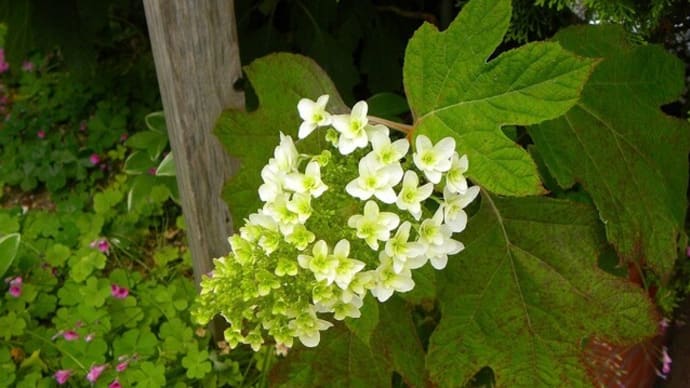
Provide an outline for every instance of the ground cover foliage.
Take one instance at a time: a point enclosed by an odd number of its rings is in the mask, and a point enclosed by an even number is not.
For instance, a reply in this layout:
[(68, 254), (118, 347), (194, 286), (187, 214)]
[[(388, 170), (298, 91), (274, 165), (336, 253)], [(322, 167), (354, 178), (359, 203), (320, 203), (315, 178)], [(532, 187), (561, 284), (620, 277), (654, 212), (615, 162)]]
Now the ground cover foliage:
[[(443, 1), (438, 10), (422, 0), (403, 5), (390, 1), (236, 1), (244, 79), (237, 83), (246, 90), (248, 111), (226, 111), (215, 132), (243, 167), (223, 191), (237, 225), (260, 206), (261, 168), (272, 155), (281, 131), (295, 137), (301, 120), (295, 107), (300, 99), (330, 94), (329, 110), (343, 115), (359, 98), (368, 100), (369, 114), (412, 126), (408, 138), (426, 135), (435, 142), (450, 135), (471, 163), (466, 177), (482, 189), (479, 200), (467, 209), (470, 222), (459, 238), (465, 247), (441, 272), (426, 266), (414, 272), (415, 289), (380, 303), (370, 295), (364, 299), (359, 319), (348, 318), (323, 332), (315, 350), (297, 344), (286, 353), (268, 341), (259, 351), (215, 341), (191, 314), (197, 304), (167, 138), (159, 103), (140, 2), (118, 0), (93, 3), (73, 0), (60, 19), (35, 0), (13, 8), (0, 2), (0, 47), (6, 47), (0, 66), (1, 97), (0, 228), (0, 386), (289, 386), (593, 386), (613, 368), (604, 354), (592, 362), (591, 343), (626, 347), (651, 339), (663, 330), (662, 317), (671, 319), (679, 297), (688, 291), (685, 222), (687, 178), (688, 122), (665, 114), (660, 106), (677, 101), (684, 85), (682, 63), (649, 41), (671, 41), (663, 29), (678, 22), (677, 2), (654, 1), (650, 4), (554, 1), (508, 0)], [(667, 375), (666, 349), (648, 348), (646, 365)], [(314, 136), (298, 142), (299, 151), (319, 152), (326, 146)], [(584, 18), (621, 26), (581, 25)], [(678, 103), (663, 109), (677, 113), (687, 108)], [(674, 35), (674, 48), (687, 57)], [(270, 54), (288, 50), (306, 55)]]
[[(618, 345), (633, 345), (658, 335), (660, 318), (671, 313), (668, 293), (677, 259), (685, 257), (685, 221), (689, 123), (662, 113), (661, 105), (677, 100), (684, 84), (682, 63), (658, 46), (633, 43), (622, 27), (593, 25), (565, 28), (548, 42), (536, 42), (494, 54), (510, 25), (510, 1), (471, 0), (443, 33), (426, 23), (412, 35), (404, 53), (403, 84), (411, 115), (397, 118), (410, 120), (413, 127), (408, 137), (425, 135), (436, 141), (448, 135), (455, 139), (458, 152), (467, 154), (471, 163), (467, 176), (483, 190), (482, 198), (461, 238), (467, 249), (450, 259), (446, 270), (415, 275), (416, 290), (378, 306), (325, 332), (316, 350), (298, 346), (273, 368), (271, 377), (276, 386), (357, 386), (366, 380), (372, 387), (392, 384), (456, 386), (468, 385), (482, 368), (490, 367), (496, 386), (590, 386), (598, 381), (584, 360), (586, 344), (596, 338)], [(259, 206), (260, 169), (271, 156), (277, 142), (266, 128), (279, 123), (282, 132), (295, 137), (302, 119), (292, 109), (300, 99), (335, 93), (327, 73), (305, 57), (275, 53), (246, 66), (247, 79), (256, 94), (257, 109), (251, 112), (226, 111), (216, 131), (230, 153), (244, 160), (240, 175), (229, 182), (226, 194), (234, 216), (242, 219)], [(383, 319), (382, 309), (399, 308), (394, 320)], [(613, 255), (615, 264), (606, 272), (598, 262)], [(643, 278), (643, 287), (628, 278), (627, 267)], [(410, 322), (436, 321), (429, 327), (416, 331)], [(253, 144), (250, 150), (238, 155), (239, 144)], [(336, 112), (342, 110), (338, 97), (329, 107)], [(407, 352), (396, 351), (390, 344), (404, 346)], [(661, 349), (651, 351), (661, 360)], [(315, 153), (314, 144), (303, 145)], [(410, 336), (420, 339), (408, 345)], [(358, 366), (364, 359), (369, 368)], [(360, 325), (368, 328), (363, 337)]]
[[(160, 104), (150, 49), (139, 46), (146, 31), (138, 23), (104, 1), (103, 9), (83, 16), (95, 17), (103, 12), (110, 15), (92, 25), (98, 32), (88, 53), (75, 48), (60, 51), (53, 45), (65, 38), (55, 31), (48, 42), (40, 35), (50, 33), (49, 25), (35, 26), (37, 34), (12, 42), (12, 36), (29, 16), (29, 8), (20, 10), (2, 5), (2, 11), (28, 12), (16, 23), (0, 24), (0, 47), (4, 46), (0, 68), (0, 155), (0, 277), (3, 291), (0, 300), (0, 387), (101, 386), (206, 386), (251, 384), (259, 373), (245, 368), (256, 356), (251, 352), (234, 352), (231, 359), (227, 348), (211, 346), (212, 338), (206, 329), (191, 322), (189, 310), (196, 296), (184, 231), (165, 123)], [(122, 57), (112, 52), (119, 44), (135, 49)]]

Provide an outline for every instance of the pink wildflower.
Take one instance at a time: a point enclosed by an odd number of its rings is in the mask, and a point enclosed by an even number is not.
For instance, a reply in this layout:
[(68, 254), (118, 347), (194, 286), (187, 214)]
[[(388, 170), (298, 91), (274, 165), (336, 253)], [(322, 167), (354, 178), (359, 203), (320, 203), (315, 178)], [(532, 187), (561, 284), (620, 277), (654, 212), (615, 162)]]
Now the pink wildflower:
[(93, 366), (87, 374), (86, 377), (87, 380), (92, 383), (95, 383), (107, 366), (107, 365), (103, 364), (105, 365), (97, 365)]
[(671, 370), (671, 366), (672, 360), (668, 354), (668, 350), (666, 346), (663, 346), (662, 349), (662, 360), (661, 358), (662, 364), (661, 371), (657, 371), (657, 375), (663, 379), (666, 379)]
[(22, 62), (22, 70), (26, 72), (33, 72), (35, 68), (34, 64), (30, 61), (26, 60)]
[(128, 366), (128, 361), (125, 361), (118, 363), (116, 367), (117, 372), (122, 372), (126, 370)]
[(128, 134), (127, 133), (123, 133), (122, 135), (121, 133), (120, 140), (121, 142), (125, 142), (128, 138)]
[(664, 346), (662, 352), (662, 373), (666, 374), (670, 373), (672, 360), (668, 354), (667, 347)]
[(101, 162), (101, 158), (97, 153), (93, 153), (89, 158), (89, 160), (92, 165), (96, 165), (100, 163)]
[(8, 62), (5, 61), (5, 56), (4, 49), (2, 48), (0, 48), (0, 74), (5, 72), (8, 71), (10, 66)]
[(10, 286), (9, 288), (9, 292), (11, 296), (15, 298), (19, 298), (21, 295), (22, 291), (21, 286)]
[(40, 139), (44, 139), (46, 136), (46, 132), (43, 130), (39, 130), (37, 133), (37, 137)]
[(69, 378), (71, 374), (72, 373), (68, 370), (59, 370), (55, 372), (54, 377), (58, 384), (61, 385), (65, 384)]
[(122, 287), (116, 284), (112, 284), (111, 287), (111, 295), (116, 298), (119, 299), (123, 299), (127, 297), (129, 293), (129, 291), (126, 287)]
[(662, 335), (663, 334), (664, 334), (668, 328), (670, 323), (668, 319), (664, 317), (659, 322), (659, 327)]
[(9, 292), (12, 297), (17, 298), (21, 296), (22, 290), (23, 279), (21, 277), (17, 276), (17, 277), (6, 280), (6, 283), (8, 280), (9, 284)]
[(98, 249), (101, 252), (107, 255), (109, 254), (110, 245), (107, 239), (103, 238), (102, 239), (98, 239), (91, 242), (89, 246), (92, 248)]
[(83, 339), (87, 342), (91, 342), (95, 337), (95, 335), (94, 333), (90, 333)]
[(84, 120), (83, 119), (80, 123), (79, 131), (85, 132), (87, 129), (87, 122)]
[(122, 386), (120, 382), (116, 379), (108, 385), (108, 388), (122, 388)]
[(77, 333), (73, 330), (68, 330), (62, 333), (63, 338), (68, 341), (71, 341), (79, 339), (79, 334)]
[(157, 168), (156, 167), (152, 167), (148, 169), (148, 174), (154, 176), (156, 175)]
[(686, 249), (686, 256), (690, 257), (690, 247), (689, 245)]

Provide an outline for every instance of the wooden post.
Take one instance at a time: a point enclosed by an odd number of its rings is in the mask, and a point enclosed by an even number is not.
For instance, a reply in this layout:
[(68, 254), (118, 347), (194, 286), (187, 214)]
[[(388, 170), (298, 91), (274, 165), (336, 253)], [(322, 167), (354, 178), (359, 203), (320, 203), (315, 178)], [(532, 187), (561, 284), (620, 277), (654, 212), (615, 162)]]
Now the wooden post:
[(227, 240), (232, 231), (232, 223), (228, 209), (220, 195), (224, 183), (232, 173), (231, 161), (212, 132), (216, 121), (224, 108), (244, 108), (244, 95), (233, 88), (234, 82), (241, 77), (241, 69), (233, 4), (233, 0), (143, 0), (157, 74), (171, 146), (175, 158), (177, 178), (193, 263), (194, 275), (198, 285), (201, 276), (212, 269), (212, 259), (227, 254), (229, 247)]

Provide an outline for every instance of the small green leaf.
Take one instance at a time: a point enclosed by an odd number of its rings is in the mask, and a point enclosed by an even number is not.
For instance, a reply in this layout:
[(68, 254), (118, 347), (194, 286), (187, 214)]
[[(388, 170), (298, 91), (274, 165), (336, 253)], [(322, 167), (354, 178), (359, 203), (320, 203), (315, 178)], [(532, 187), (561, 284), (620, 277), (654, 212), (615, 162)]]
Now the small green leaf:
[(55, 267), (62, 267), (71, 255), (71, 251), (68, 247), (61, 244), (54, 244), (47, 249), (45, 253), (45, 258), (47, 263)]
[(110, 188), (95, 194), (93, 200), (94, 212), (102, 214), (107, 213), (110, 209), (114, 208), (122, 199), (123, 195), (121, 191), (113, 188)]
[(136, 354), (138, 354), (145, 358), (154, 354), (158, 345), (158, 341), (154, 334), (147, 329), (144, 330), (134, 329), (126, 332), (121, 336), (115, 339), (113, 343), (114, 352), (117, 356), (126, 355), (130, 356)]
[(164, 341), (163, 345), (163, 349), (166, 354), (173, 357), (180, 353), (186, 352), (188, 348), (195, 346), (196, 342), (193, 336), (193, 330), (177, 317), (175, 317), (168, 321), (164, 322), (161, 326), (159, 334), (160, 338)]
[(205, 350), (201, 351), (194, 349), (188, 352), (186, 356), (182, 358), (182, 366), (186, 368), (187, 370), (186, 374), (189, 379), (201, 379), (212, 370), (212, 366), (209, 360), (209, 353)]
[(151, 168), (155, 168), (156, 164), (155, 162), (146, 151), (134, 151), (125, 161), (124, 169), (125, 173), (133, 175), (148, 174)]
[[(20, 365), (20, 369), (29, 369), (36, 368), (44, 371), (48, 369), (48, 367), (42, 359), (41, 360), (40, 350), (34, 350), (31, 355), (23, 360)], [(40, 373), (39, 376), (40, 378)]]
[(81, 297), (80, 301), (91, 307), (101, 307), (110, 295), (110, 282), (105, 279), (92, 276), (87, 279), (85, 284), (78, 289)]
[(176, 176), (176, 169), (173, 154), (174, 153), (170, 152), (164, 158), (158, 166), (156, 170), (156, 176)]
[[(13, 233), (18, 232), (20, 227), (18, 217), (7, 213), (2, 212), (4, 213), (0, 213), (0, 231), (3, 233)], [(2, 190), (2, 185), (0, 185), (0, 190)]]
[(135, 134), (126, 141), (125, 145), (135, 149), (147, 152), (151, 160), (156, 160), (167, 146), (168, 142), (167, 134), (151, 131), (143, 131)]
[(32, 303), (30, 307), (32, 316), (36, 318), (44, 318), (48, 316), (54, 312), (57, 306), (57, 298), (54, 294), (40, 293)]
[(70, 277), (77, 282), (83, 282), (95, 269), (103, 269), (107, 260), (106, 256), (99, 252), (95, 251), (92, 251), (82, 256), (75, 256), (70, 261), (71, 266)]
[(4, 376), (0, 381), (0, 387), (9, 387), (13, 386), (16, 376), (15, 377), (16, 366), (13, 360), (12, 360), (9, 348), (0, 347), (0, 376)]
[(147, 174), (136, 176), (133, 181), (127, 197), (127, 207), (129, 212), (135, 209), (139, 209), (146, 204), (150, 202), (151, 189), (156, 185), (155, 177)]
[(122, 326), (128, 328), (136, 328), (139, 322), (146, 318), (155, 320), (155, 317), (149, 314), (145, 315), (142, 308), (138, 306), (137, 300), (131, 295), (124, 299), (111, 299), (111, 303), (109, 309), (113, 327), (118, 327)]
[(406, 49), (404, 68), (404, 85), (414, 117), (415, 134), (425, 134), (435, 141), (447, 136), (455, 137), (458, 153), (469, 155), (469, 168), (468, 175), (488, 190), (501, 194), (519, 196), (544, 193), (535, 164), (524, 149), (506, 137), (500, 129), (505, 125), (529, 125), (560, 116), (576, 103), (583, 85), (592, 70), (595, 60), (577, 57), (564, 50), (556, 43), (532, 43), (503, 53), (491, 61), (486, 61), (502, 41), (511, 19), (511, 0), (473, 0), (465, 4), (460, 14), (445, 31), (440, 32), (428, 22), (415, 32)]
[(165, 370), (165, 366), (161, 364), (160, 364), (147, 361), (139, 363), (133, 365), (125, 372), (129, 380), (137, 383), (136, 387), (143, 388), (158, 388), (166, 385)]
[(83, 364), (88, 366), (96, 364), (103, 364), (106, 360), (105, 356), (108, 349), (108, 345), (102, 338), (96, 338), (89, 342), (83, 340), (67, 341), (61, 341), (60, 345), (63, 352), (67, 352), (72, 355), (74, 359), (70, 357), (62, 357), (62, 369), (72, 369), (77, 370), (81, 367), (75, 362), (74, 358)]
[(159, 111), (157, 112), (153, 112), (145, 116), (145, 122), (149, 130), (157, 132), (161, 134), (165, 134), (167, 137), (167, 128), (165, 120), (164, 111)]
[(21, 237), (19, 233), (13, 233), (0, 237), (0, 278), (2, 278), (7, 272), (11, 266), (17, 254)]
[(13, 337), (22, 335), (26, 326), (26, 321), (15, 313), (13, 310), (4, 316), (0, 316), (0, 336), (4, 338), (6, 342)]

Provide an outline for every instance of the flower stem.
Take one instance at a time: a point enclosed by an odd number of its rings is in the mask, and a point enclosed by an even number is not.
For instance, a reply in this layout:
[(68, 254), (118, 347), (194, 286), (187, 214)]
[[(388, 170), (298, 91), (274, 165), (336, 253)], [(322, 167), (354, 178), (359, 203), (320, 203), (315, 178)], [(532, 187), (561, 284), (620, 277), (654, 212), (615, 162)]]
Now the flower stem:
[(66, 350), (49, 340), (40, 335), (36, 334), (29, 330), (25, 330), (25, 333), (33, 337), (41, 340), (50, 346), (54, 348), (64, 355), (68, 357), (73, 361), (85, 372), (89, 371), (76, 357)]
[(413, 130), (413, 126), (411, 125), (395, 122), (374, 116), (367, 116), (370, 122), (377, 124), (382, 124), (386, 126), (399, 131), (406, 134), (410, 134)]

